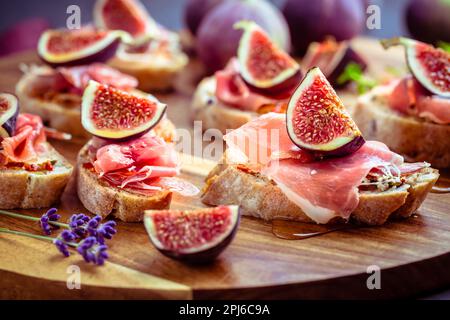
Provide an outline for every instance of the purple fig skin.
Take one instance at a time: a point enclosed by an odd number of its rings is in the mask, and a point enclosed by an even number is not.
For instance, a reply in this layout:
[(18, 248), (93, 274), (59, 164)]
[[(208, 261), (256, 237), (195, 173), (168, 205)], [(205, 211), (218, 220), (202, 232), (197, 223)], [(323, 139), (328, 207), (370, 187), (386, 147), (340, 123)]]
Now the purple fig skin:
[(424, 42), (435, 44), (440, 41), (450, 42), (450, 4), (440, 0), (410, 0), (406, 9), (406, 23), (409, 31), (413, 37)]
[[(10, 93), (7, 93), (10, 95), (16, 98), (17, 104), (14, 106), (9, 105), (10, 108), (16, 108), (16, 109), (13, 115), (2, 124), (1, 128), (4, 130), (0, 130), (1, 134), (0, 136), (4, 138), (6, 137), (10, 137), (15, 136), (17, 119), (19, 114), (19, 101), (15, 95)], [(4, 136), (5, 134), (6, 132), (6, 136)]]
[(121, 43), (121, 39), (117, 39), (104, 48), (92, 55), (81, 58), (59, 63), (54, 63), (47, 61), (44, 56), (39, 55), (39, 58), (45, 63), (54, 68), (64, 66), (71, 66), (86, 65), (95, 62), (105, 62), (114, 56), (117, 50), (120, 43)]
[(209, 72), (213, 72), (221, 69), (228, 63), (229, 59), (236, 55), (240, 39), (242, 34), (242, 30), (237, 30), (233, 27), (235, 23), (244, 20), (253, 20), (266, 31), (279, 46), (287, 52), (290, 52), (290, 36), (287, 24), (281, 13), (274, 5), (265, 0), (227, 0), (212, 9), (204, 18), (197, 32), (197, 37), (196, 50), (199, 58), (206, 66)]
[(354, 50), (349, 46), (344, 56), (340, 62), (327, 78), (333, 86), (338, 89), (342, 88), (349, 84), (348, 82), (341, 84), (338, 83), (337, 80), (344, 71), (348, 64), (352, 63), (356, 63), (361, 67), (362, 71), (366, 70), (368, 66), (366, 60), (362, 57)]
[(17, 110), (13, 116), (5, 122), (2, 126), (5, 131), (8, 132), (8, 133), (10, 137), (14, 136), (16, 129), (17, 118), (19, 113), (19, 109), (17, 109)]
[(204, 17), (214, 8), (226, 0), (188, 0), (185, 6), (184, 11), (184, 18), (185, 24), (190, 31), (192, 35), (196, 35), (199, 27)]
[(263, 89), (256, 87), (246, 82), (248, 86), (252, 88), (252, 90), (260, 94), (270, 98), (279, 99), (285, 99), (289, 98), (292, 93), (298, 86), (303, 78), (303, 73), (299, 68), (298, 72), (283, 82), (276, 85), (272, 87)]
[(323, 158), (342, 157), (353, 153), (360, 149), (364, 144), (365, 143), (365, 139), (360, 135), (356, 137), (351, 141), (335, 150), (327, 151), (307, 150), (310, 151), (316, 158), (320, 159)]
[(291, 32), (293, 45), (295, 53), (299, 55), (304, 55), (308, 47), (311, 42), (321, 42), (328, 36), (334, 36), (337, 41), (341, 41), (350, 39), (361, 33), (364, 27), (366, 18), (364, 4), (362, 0), (335, 0), (331, 1), (325, 0), (287, 0), (284, 6), (283, 11)]
[(237, 232), (240, 221), (241, 215), (238, 211), (238, 216), (233, 227), (233, 229), (229, 235), (219, 243), (212, 247), (202, 251), (190, 253), (189, 254), (174, 252), (176, 251), (165, 250), (157, 248), (161, 253), (170, 258), (181, 261), (185, 263), (195, 265), (199, 265), (208, 264), (212, 262), (225, 250), (234, 238)]

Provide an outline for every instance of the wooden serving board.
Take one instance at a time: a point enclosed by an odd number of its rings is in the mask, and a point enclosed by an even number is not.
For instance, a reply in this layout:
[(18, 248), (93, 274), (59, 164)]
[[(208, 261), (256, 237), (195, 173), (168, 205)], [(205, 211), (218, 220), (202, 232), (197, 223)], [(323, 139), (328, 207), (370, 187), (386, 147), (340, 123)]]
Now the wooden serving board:
[[(107, 298), (115, 299), (136, 298), (198, 299), (203, 298), (381, 298), (404, 297), (450, 285), (450, 194), (430, 194), (416, 216), (407, 220), (388, 223), (382, 227), (353, 229), (335, 232), (299, 241), (278, 239), (271, 233), (271, 223), (243, 217), (236, 238), (225, 252), (213, 264), (205, 266), (189, 266), (163, 256), (151, 245), (142, 224), (118, 223), (118, 233), (109, 244), (111, 257), (104, 267), (89, 266), (76, 254), (63, 259), (51, 243), (10, 235), (0, 235), (0, 298), (53, 298), (74, 299)], [(191, 87), (186, 83), (178, 87), (179, 92), (158, 97), (169, 105), (169, 115), (179, 127), (190, 128), (189, 106)], [(35, 53), (24, 53), (0, 60), (0, 91), (12, 91), (19, 76), (18, 63), (36, 61)], [(215, 163), (199, 158), (188, 158), (183, 167), (183, 176), (202, 189), (204, 177)], [(386, 63), (386, 56), (373, 41), (362, 39), (354, 43), (374, 61), (374, 65), (392, 65), (397, 67), (402, 61), (399, 51)], [(73, 213), (86, 212), (77, 198), (72, 179), (58, 207), (65, 220)], [(31, 222), (0, 216), (0, 227), (39, 233), (39, 227)], [(73, 164), (82, 141), (64, 142), (51, 141)], [(369, 290), (366, 285), (368, 267), (374, 265), (381, 269), (381, 290)], [(69, 277), (68, 266), (77, 265), (81, 271), (81, 289), (68, 290), (66, 283)], [(199, 199), (188, 199), (175, 196), (171, 207), (185, 209), (203, 206)], [(38, 216), (46, 210), (26, 210), (27, 213)], [(449, 174), (444, 173), (441, 183), (450, 183)], [(187, 78), (196, 76), (192, 74), (184, 74)], [(381, 74), (382, 69), (372, 71)]]

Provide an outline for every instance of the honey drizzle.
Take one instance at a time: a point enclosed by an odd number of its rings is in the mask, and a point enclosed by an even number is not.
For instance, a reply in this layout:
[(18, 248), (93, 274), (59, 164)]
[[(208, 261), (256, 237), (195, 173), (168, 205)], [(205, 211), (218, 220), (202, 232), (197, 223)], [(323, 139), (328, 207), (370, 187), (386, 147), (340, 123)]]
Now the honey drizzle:
[(440, 178), (437, 182), (432, 188), (430, 192), (432, 193), (443, 194), (450, 193), (450, 181), (447, 174), (444, 178), (441, 174), (441, 176)]
[(279, 219), (272, 220), (272, 233), (277, 237), (281, 239), (292, 240), (301, 240), (337, 231), (342, 230), (353, 229), (357, 227), (349, 224), (323, 225), (316, 224), (310, 223), (302, 223), (298, 222)]

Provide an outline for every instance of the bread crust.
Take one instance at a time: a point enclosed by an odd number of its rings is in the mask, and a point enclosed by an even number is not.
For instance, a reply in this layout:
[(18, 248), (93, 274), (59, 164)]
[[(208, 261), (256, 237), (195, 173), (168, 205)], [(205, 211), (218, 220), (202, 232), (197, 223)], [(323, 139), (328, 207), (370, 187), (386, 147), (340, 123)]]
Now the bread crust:
[(193, 97), (192, 104), (193, 115), (194, 119), (202, 121), (202, 125), (204, 130), (212, 128), (220, 130), (224, 135), (227, 130), (237, 129), (259, 115), (257, 113), (245, 111), (230, 107), (219, 101), (217, 99), (215, 95), (216, 82), (214, 77), (209, 77), (202, 80), (197, 87)]
[(169, 208), (172, 196), (172, 192), (166, 190), (157, 192), (153, 196), (148, 196), (130, 192), (113, 187), (107, 183), (99, 179), (97, 174), (84, 167), (83, 164), (90, 162), (87, 154), (88, 143), (80, 151), (78, 155), (76, 173), (77, 171), (77, 192), (80, 200), (86, 208), (93, 213), (106, 217), (110, 215), (125, 222), (139, 222), (143, 220), (143, 215), (145, 210), (154, 209), (165, 209)]
[[(217, 166), (207, 178), (207, 185), (202, 196), (202, 202), (209, 205), (240, 205), (242, 214), (252, 216), (266, 220), (281, 219), (291, 220), (308, 223), (314, 223), (300, 208), (288, 199), (275, 182), (260, 174), (241, 170), (237, 164), (227, 164), (226, 158)], [(411, 181), (411, 184), (405, 184), (395, 189), (390, 189), (383, 192), (360, 192), (358, 206), (349, 218), (355, 222), (364, 225), (381, 225), (391, 218), (405, 218), (411, 216), (421, 204), (439, 176), (438, 171), (430, 168), (424, 168), (422, 176), (424, 181)]]
[(376, 140), (381, 141), (387, 145), (390, 149), (404, 156), (408, 161), (412, 162), (427, 161), (437, 168), (450, 168), (450, 125), (438, 124), (426, 121), (416, 117), (399, 114), (388, 107), (387, 102), (374, 91), (372, 91), (359, 98), (357, 103), (353, 112), (353, 118), (367, 140)]
[(73, 169), (72, 165), (49, 144), (46, 143), (47, 152), (50, 158), (57, 161), (54, 166), (54, 170), (50, 171), (31, 172), (21, 169), (12, 169), (0, 168), (0, 209), (17, 209), (42, 208), (51, 206), (58, 201), (72, 173)]
[(188, 63), (188, 58), (183, 52), (175, 53), (172, 62), (161, 65), (156, 64), (151, 61), (144, 63), (124, 60), (116, 56), (109, 60), (108, 64), (112, 67), (124, 73), (131, 75), (138, 79), (139, 84), (138, 89), (148, 92), (157, 91), (169, 91), (173, 86), (174, 80), (177, 75)]

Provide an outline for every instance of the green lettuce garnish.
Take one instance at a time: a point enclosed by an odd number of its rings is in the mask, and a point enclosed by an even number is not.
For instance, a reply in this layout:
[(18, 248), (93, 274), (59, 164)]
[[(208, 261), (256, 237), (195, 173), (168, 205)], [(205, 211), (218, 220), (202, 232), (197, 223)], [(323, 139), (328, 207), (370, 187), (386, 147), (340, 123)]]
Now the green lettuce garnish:
[(438, 47), (449, 53), (450, 53), (450, 43), (443, 41), (439, 41), (438, 43)]
[(357, 90), (360, 95), (368, 91), (377, 85), (377, 82), (371, 78), (365, 75), (360, 65), (356, 63), (352, 62), (347, 65), (343, 73), (338, 77), (337, 82), (340, 86), (348, 82), (354, 82), (357, 86)]

